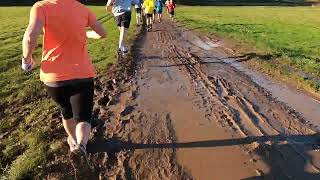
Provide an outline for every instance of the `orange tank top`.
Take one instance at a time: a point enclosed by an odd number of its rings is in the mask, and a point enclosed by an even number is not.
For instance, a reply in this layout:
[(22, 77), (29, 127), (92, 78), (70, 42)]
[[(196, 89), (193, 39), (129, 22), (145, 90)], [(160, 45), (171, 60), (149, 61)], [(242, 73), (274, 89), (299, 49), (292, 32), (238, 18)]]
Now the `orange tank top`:
[(88, 24), (96, 20), (95, 15), (83, 5), (75, 0), (44, 0), (36, 3), (31, 10), (30, 18), (37, 19), (41, 19), (44, 23), (43, 50), (40, 73), (40, 79), (44, 82), (53, 82), (94, 77), (95, 75), (95, 71), (87, 50), (86, 43), (86, 28)]

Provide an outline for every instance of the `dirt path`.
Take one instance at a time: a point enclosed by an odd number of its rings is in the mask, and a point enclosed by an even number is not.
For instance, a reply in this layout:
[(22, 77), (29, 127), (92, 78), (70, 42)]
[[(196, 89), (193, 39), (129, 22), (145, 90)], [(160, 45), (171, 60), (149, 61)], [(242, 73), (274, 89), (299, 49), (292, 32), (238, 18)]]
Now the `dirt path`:
[[(132, 71), (130, 77), (123, 77), (118, 80), (102, 79), (97, 82), (96, 89), (97, 101), (96, 112), (103, 123), (96, 130), (94, 140), (89, 147), (92, 161), (100, 179), (205, 179), (258, 179), (263, 177), (267, 179), (319, 179), (320, 162), (319, 145), (319, 137), (316, 128), (303, 119), (298, 113), (273, 98), (272, 94), (260, 87), (248, 76), (223, 60), (229, 54), (216, 39), (196, 35), (190, 31), (185, 31), (166, 20), (161, 24), (157, 24), (152, 32), (144, 34), (135, 44), (134, 52), (137, 65), (136, 72)], [(109, 94), (114, 98), (108, 104)], [(132, 64), (123, 63), (129, 69)], [(121, 84), (120, 88), (114, 88)]]

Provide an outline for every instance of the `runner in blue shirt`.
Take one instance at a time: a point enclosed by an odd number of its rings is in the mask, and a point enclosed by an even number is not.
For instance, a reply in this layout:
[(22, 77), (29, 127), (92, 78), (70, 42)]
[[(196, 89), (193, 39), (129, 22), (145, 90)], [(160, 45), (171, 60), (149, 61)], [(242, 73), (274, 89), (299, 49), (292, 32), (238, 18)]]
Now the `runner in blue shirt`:
[(156, 0), (156, 10), (158, 15), (158, 19), (159, 23), (160, 23), (162, 19), (163, 5), (162, 0)]

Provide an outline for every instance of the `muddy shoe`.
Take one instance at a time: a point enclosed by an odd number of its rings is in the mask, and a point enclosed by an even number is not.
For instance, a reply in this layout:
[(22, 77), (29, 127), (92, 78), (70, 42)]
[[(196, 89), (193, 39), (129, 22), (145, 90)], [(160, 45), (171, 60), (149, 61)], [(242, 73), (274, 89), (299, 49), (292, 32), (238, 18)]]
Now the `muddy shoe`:
[(70, 156), (71, 163), (74, 169), (75, 177), (76, 180), (87, 179), (92, 176), (92, 171), (88, 161), (87, 156), (86, 148), (82, 145), (77, 144), (73, 151), (71, 151)]
[(125, 46), (121, 46), (118, 51), (121, 51), (119, 52), (123, 54), (121, 55), (126, 55), (129, 51), (128, 50)]

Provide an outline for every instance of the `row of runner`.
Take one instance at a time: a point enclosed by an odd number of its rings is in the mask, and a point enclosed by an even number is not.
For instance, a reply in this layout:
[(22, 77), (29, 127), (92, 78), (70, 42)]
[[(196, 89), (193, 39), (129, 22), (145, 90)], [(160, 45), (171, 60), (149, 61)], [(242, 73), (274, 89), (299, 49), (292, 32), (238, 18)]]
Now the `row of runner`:
[[(131, 9), (132, 5), (135, 5), (137, 25), (141, 25), (143, 22), (143, 15), (146, 17), (147, 31), (151, 31), (152, 26), (155, 22), (155, 17), (158, 13), (158, 21), (161, 22), (162, 18), (163, 7), (164, 5), (162, 0), (133, 0), (108, 0), (106, 10), (107, 8), (107, 12), (112, 12), (115, 18), (115, 20), (120, 32), (118, 53), (124, 55), (128, 52), (128, 48), (125, 45), (125, 41), (127, 33), (130, 26), (131, 18)], [(167, 9), (167, 11), (172, 19), (173, 21), (175, 6), (173, 0), (168, 0), (165, 2)]]
[[(150, 31), (152, 28), (152, 24), (156, 23), (155, 22), (156, 16), (157, 14), (159, 24), (162, 20), (163, 7), (164, 5), (162, 0), (156, 0), (154, 3), (154, 0), (145, 0), (142, 4), (140, 3), (136, 4), (135, 7), (136, 11), (136, 15), (137, 25), (141, 25), (142, 21), (142, 14), (146, 16), (147, 30), (148, 31)], [(165, 3), (167, 11), (167, 12), (170, 16), (172, 20), (174, 19), (174, 15), (175, 5), (173, 1), (174, 0), (167, 0)]]

